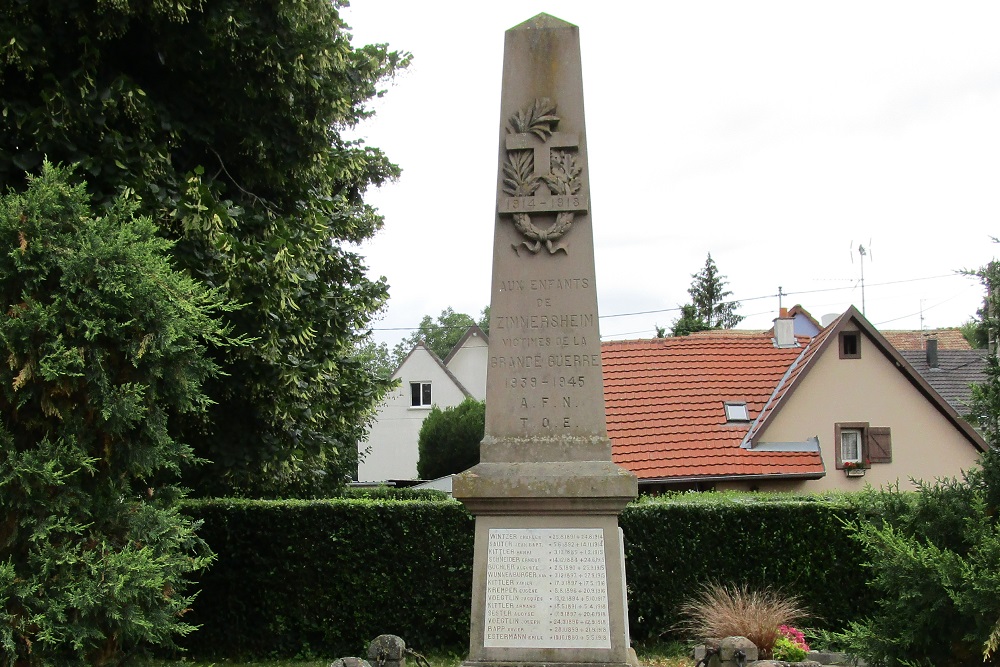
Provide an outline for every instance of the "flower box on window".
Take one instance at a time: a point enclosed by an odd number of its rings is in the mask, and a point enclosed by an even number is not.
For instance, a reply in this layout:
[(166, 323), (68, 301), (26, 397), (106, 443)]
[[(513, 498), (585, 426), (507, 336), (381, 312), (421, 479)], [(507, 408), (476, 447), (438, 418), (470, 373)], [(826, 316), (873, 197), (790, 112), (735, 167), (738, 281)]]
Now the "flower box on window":
[(863, 462), (859, 461), (850, 460), (842, 462), (842, 466), (847, 477), (860, 477), (865, 475), (866, 469), (869, 465), (867, 461)]
[(864, 476), (866, 471), (866, 465), (859, 461), (844, 461), (842, 465), (847, 477), (857, 477)]

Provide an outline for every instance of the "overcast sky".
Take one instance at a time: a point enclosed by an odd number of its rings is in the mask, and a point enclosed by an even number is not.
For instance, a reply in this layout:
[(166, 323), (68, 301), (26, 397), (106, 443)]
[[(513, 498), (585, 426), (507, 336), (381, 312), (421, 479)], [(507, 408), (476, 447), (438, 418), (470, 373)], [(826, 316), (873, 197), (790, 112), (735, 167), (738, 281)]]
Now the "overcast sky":
[(475, 316), (489, 301), (504, 31), (543, 11), (580, 26), (601, 333), (604, 339), (653, 337), (657, 323), (668, 328), (689, 296), (686, 290), (710, 251), (746, 317), (740, 328), (768, 328), (777, 312), (779, 286), (785, 294), (783, 305), (801, 304), (816, 317), (862, 305), (860, 243), (870, 250), (864, 264), (866, 317), (881, 330), (958, 326), (974, 314), (983, 294), (977, 283), (954, 272), (983, 265), (1000, 251), (990, 240), (1000, 232), (1000, 2), (813, 1), (546, 1), (355, 0), (342, 12), (358, 44), (384, 42), (414, 55), (413, 65), (396, 80), (357, 133), (402, 167), (402, 178), (367, 195), (385, 217), (385, 228), (361, 249), (374, 276), (386, 275), (392, 291), (388, 309), (376, 326), (376, 338), (394, 344), (426, 314), (436, 315), (447, 306)]

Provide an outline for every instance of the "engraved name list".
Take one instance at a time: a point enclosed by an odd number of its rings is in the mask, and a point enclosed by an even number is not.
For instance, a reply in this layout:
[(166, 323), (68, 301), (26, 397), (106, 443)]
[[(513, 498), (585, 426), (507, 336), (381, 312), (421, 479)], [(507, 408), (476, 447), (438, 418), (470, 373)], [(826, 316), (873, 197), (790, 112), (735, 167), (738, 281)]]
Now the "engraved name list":
[(491, 647), (570, 648), (610, 648), (610, 631), (603, 529), (534, 529), (490, 529), (488, 543), (484, 645)]

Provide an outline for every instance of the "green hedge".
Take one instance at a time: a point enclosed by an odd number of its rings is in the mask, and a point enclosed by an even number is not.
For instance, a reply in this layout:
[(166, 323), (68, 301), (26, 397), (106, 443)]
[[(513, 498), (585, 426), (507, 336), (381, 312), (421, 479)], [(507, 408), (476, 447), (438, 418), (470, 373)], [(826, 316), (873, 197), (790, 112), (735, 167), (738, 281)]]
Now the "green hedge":
[[(199, 501), (188, 504), (188, 511), (205, 523), (200, 533), (218, 555), (218, 561), (201, 579), (202, 592), (189, 617), (203, 627), (183, 642), (195, 656), (232, 657), (363, 655), (367, 642), (382, 633), (398, 634), (417, 650), (467, 651), (472, 571), (474, 520), (461, 504), (454, 501), (420, 501), (341, 499), (324, 501)], [(871, 606), (860, 554), (842, 525), (857, 513), (849, 499), (772, 498), (747, 494), (694, 494), (631, 504), (620, 516), (625, 537), (632, 637), (640, 641), (662, 634), (677, 622), (676, 608), (693, 588), (704, 582), (766, 584), (799, 595), (818, 617), (812, 624), (836, 629)]]
[(340, 491), (338, 498), (394, 500), (415, 500), (446, 501), (450, 500), (450, 496), (446, 492), (433, 489), (399, 488), (382, 485), (367, 487), (347, 487)]
[(428, 649), (468, 645), (474, 521), (458, 502), (401, 501), (340, 499), (327, 501), (202, 501), (189, 504), (190, 513), (205, 522), (200, 533), (218, 555), (218, 561), (201, 577), (201, 593), (189, 617), (202, 628), (181, 642), (196, 655), (235, 657), (361, 655), (370, 640), (382, 633), (398, 634), (414, 646)]
[(799, 596), (814, 616), (807, 625), (832, 629), (843, 628), (849, 620), (867, 612), (873, 603), (867, 585), (863, 555), (843, 525), (857, 516), (857, 510), (848, 498), (795, 498), (749, 494), (689, 494), (666, 499), (633, 503), (619, 517), (625, 536), (631, 634), (635, 640), (666, 634), (678, 623), (677, 607), (694, 588), (708, 582), (765, 586)]

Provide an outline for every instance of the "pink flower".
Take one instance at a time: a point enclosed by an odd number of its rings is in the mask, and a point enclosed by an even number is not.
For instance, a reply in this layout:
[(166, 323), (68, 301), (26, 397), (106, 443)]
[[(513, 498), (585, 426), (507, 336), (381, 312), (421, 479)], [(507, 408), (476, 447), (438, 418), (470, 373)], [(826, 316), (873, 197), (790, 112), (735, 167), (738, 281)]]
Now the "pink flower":
[(810, 649), (801, 631), (793, 627), (785, 625), (781, 625), (779, 628), (779, 632), (793, 643), (803, 650), (808, 652)]

